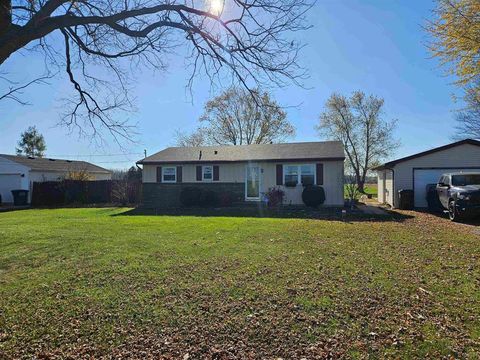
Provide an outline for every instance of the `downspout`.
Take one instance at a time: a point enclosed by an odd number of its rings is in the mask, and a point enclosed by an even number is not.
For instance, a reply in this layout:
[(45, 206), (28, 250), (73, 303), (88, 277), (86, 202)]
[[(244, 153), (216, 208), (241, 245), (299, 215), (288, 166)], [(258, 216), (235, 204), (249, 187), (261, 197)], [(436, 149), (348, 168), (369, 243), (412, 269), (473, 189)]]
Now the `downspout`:
[(395, 208), (396, 200), (395, 182), (395, 172), (393, 168), (388, 168), (392, 173), (392, 193), (393, 191), (392, 198), (392, 206), (393, 210)]

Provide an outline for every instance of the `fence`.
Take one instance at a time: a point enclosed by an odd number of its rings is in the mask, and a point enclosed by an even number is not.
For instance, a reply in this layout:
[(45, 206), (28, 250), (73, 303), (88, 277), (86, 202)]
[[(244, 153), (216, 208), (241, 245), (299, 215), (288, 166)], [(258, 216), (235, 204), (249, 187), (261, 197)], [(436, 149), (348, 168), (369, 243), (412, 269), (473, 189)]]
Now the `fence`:
[(53, 206), (73, 204), (94, 204), (117, 203), (124, 205), (127, 204), (139, 204), (141, 197), (141, 183), (137, 181), (131, 182), (120, 180), (86, 181), (74, 180), (66, 180), (59, 182), (33, 182), (32, 197), (31, 202), (33, 206)]

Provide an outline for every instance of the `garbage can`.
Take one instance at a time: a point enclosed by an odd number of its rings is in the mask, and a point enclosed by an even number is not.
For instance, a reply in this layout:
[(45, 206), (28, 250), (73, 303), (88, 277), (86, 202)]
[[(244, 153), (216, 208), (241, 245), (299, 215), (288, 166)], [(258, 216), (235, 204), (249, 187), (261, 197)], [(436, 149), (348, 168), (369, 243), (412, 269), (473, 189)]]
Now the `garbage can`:
[(426, 187), (426, 198), (428, 206), (429, 211), (434, 212), (441, 212), (443, 209), (439, 200), (438, 195), (436, 188), (437, 184), (428, 184)]
[(403, 190), (399, 190), (399, 208), (403, 210), (412, 210), (414, 207), (414, 194), (413, 190), (401, 189)]
[(27, 205), (28, 203), (28, 190), (13, 190), (11, 191), (14, 199), (14, 205), (17, 206)]

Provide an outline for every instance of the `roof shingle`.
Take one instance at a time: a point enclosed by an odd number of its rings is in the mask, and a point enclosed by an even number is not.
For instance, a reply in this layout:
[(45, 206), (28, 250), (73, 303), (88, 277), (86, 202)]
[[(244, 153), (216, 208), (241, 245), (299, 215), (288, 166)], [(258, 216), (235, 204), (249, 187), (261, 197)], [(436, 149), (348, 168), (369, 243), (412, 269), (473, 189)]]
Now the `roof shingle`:
[(194, 163), (217, 162), (269, 161), (283, 161), (290, 160), (294, 161), (305, 160), (345, 160), (343, 145), (337, 141), (327, 141), (325, 142), (313, 142), (270, 144), (262, 144), (231, 146), (213, 146), (191, 147), (170, 147), (137, 162), (139, 164), (176, 163)]
[(33, 171), (56, 171), (60, 172), (77, 171), (86, 171), (90, 173), (103, 173), (107, 174), (112, 173), (108, 170), (88, 162), (58, 159), (31, 157), (20, 156), (14, 155), (0, 154), (0, 158), (4, 158), (30, 168)]

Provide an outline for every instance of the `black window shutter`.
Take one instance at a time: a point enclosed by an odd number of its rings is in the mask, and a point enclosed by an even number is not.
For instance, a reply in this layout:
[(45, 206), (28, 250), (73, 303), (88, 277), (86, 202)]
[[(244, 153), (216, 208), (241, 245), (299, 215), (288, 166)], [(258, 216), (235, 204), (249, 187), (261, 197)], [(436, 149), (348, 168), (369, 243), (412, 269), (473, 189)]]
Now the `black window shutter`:
[(213, 181), (219, 181), (219, 166), (213, 166)]
[(196, 166), (196, 180), (198, 181), (202, 181), (202, 166)]
[(276, 185), (283, 185), (283, 165), (281, 164), (277, 164), (276, 167)]
[(156, 170), (156, 177), (157, 183), (161, 183), (162, 181), (162, 167), (157, 167)]
[(177, 166), (176, 170), (177, 174), (177, 183), (182, 183), (183, 179), (182, 180), (183, 175), (182, 166)]
[(324, 172), (323, 168), (323, 164), (318, 163), (317, 165), (316, 163), (316, 175), (317, 185), (323, 185), (323, 176), (324, 178), (323, 172)]

